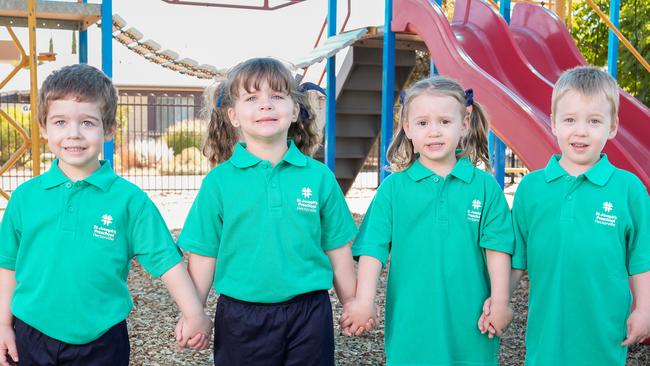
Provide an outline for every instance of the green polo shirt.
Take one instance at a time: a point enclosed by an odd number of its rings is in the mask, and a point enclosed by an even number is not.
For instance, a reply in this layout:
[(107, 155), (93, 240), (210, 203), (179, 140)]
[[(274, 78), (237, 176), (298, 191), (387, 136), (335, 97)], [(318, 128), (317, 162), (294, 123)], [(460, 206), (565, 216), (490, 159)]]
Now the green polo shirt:
[(193, 253), (218, 258), (213, 284), (217, 292), (243, 301), (267, 303), (282, 302), (303, 293), (332, 288), (333, 270), (325, 252), (342, 246), (354, 238), (357, 229), (333, 173), (323, 164), (302, 154), (292, 141), (285, 156), (274, 166), (247, 151), (244, 144), (238, 144), (229, 160), (219, 165), (208, 173), (191, 208), (178, 241), (180, 247)]
[(600, 160), (585, 173), (575, 177), (568, 174), (559, 164), (559, 155), (553, 156), (545, 169), (528, 174), (522, 181), (516, 193), (513, 208), (513, 218), (516, 241), (513, 268), (528, 269), (530, 282), (529, 307), (526, 342), (526, 365), (625, 365), (627, 348), (619, 345), (626, 338), (626, 321), (632, 302), (627, 275), (634, 275), (650, 270), (650, 202), (646, 189), (638, 178), (631, 173), (614, 167), (603, 153)]
[(498, 339), (490, 339), (478, 331), (477, 326), (483, 303), (491, 292), (484, 249), (511, 253), (513, 249), (513, 236), (509, 209), (502, 191), (490, 175), (474, 167), (467, 158), (461, 158), (446, 178), (436, 175), (416, 160), (406, 171), (390, 175), (379, 188), (364, 219), (353, 247), (353, 255), (373, 256), (385, 264), (391, 255), (386, 298), (385, 346), (388, 365), (497, 365)]
[(96, 339), (113, 326), (126, 318), (132, 308), (132, 301), (126, 283), (132, 257), (137, 257), (144, 268), (154, 276), (160, 276), (180, 261), (181, 257), (159, 212), (145, 193), (137, 187), (115, 174), (108, 163), (102, 160), (100, 168), (84, 180), (72, 182), (62, 173), (56, 159), (49, 171), (20, 185), (12, 195), (0, 226), (0, 267), (15, 271), (16, 285), (11, 303), (11, 310), (15, 316), (52, 338), (71, 344), (84, 344)]

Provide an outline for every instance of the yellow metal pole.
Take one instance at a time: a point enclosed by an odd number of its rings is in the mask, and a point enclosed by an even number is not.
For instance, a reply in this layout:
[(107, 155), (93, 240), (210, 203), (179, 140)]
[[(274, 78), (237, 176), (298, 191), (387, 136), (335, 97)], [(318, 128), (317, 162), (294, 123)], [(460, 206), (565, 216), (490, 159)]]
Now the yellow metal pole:
[(589, 5), (615, 34), (623, 44), (633, 55), (650, 74), (650, 64), (634, 47), (627, 39), (612, 23), (607, 15), (591, 0), (586, 0)]
[(569, 30), (571, 30), (572, 26), (572, 11), (573, 5), (572, 7), (573, 1), (574, 0), (568, 0), (567, 7), (567, 23), (566, 23)]
[(32, 164), (33, 176), (40, 176), (40, 144), (39, 125), (37, 117), (38, 106), (37, 99), (38, 96), (37, 91), (38, 87), (37, 76), (37, 65), (36, 38), (36, 0), (28, 0), (28, 17), (29, 47), (30, 89), (31, 113), (31, 142)]
[(554, 10), (558, 16), (562, 21), (562, 22), (566, 24), (566, 10), (565, 6), (566, 0), (557, 0), (554, 5)]

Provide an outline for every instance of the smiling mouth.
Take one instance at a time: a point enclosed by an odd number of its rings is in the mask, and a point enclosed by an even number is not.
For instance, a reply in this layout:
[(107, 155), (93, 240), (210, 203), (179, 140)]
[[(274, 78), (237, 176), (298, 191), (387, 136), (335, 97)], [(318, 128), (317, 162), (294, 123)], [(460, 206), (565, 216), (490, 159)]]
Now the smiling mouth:
[(584, 149), (588, 147), (589, 146), (588, 144), (580, 143), (570, 143), (571, 146), (576, 149)]
[(84, 147), (64, 147), (64, 150), (68, 152), (81, 152), (86, 150), (86, 148)]
[(277, 121), (277, 119), (269, 118), (262, 118), (264, 119), (260, 119), (255, 122), (261, 123), (268, 122), (273, 122)]

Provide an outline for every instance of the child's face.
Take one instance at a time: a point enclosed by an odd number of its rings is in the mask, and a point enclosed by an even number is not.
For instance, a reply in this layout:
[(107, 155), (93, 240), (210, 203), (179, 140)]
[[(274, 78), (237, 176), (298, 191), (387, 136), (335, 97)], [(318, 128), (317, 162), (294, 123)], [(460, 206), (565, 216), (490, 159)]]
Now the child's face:
[(99, 156), (103, 150), (103, 142), (111, 138), (114, 131), (105, 131), (102, 122), (102, 116), (99, 102), (79, 102), (72, 99), (63, 99), (50, 102), (45, 125), (41, 129), (42, 136), (48, 140), (48, 146), (52, 153), (59, 158), (59, 167), (70, 179), (75, 180), (84, 179), (99, 168)]
[(297, 105), (288, 94), (271, 89), (267, 80), (260, 85), (260, 89), (249, 92), (242, 86), (239, 87), (239, 95), (235, 102), (233, 107), (228, 109), (228, 115), (231, 122), (236, 128), (240, 128), (244, 141), (248, 143), (263, 142), (286, 142), (288, 130), (291, 124), (297, 120), (299, 110)]
[(422, 94), (412, 99), (409, 104), (406, 119), (403, 125), (406, 135), (413, 143), (415, 152), (419, 153), (421, 163), (430, 168), (445, 166), (449, 167), (456, 163), (455, 150), (458, 146), (460, 139), (467, 133), (468, 125), (468, 117), (463, 118), (462, 107), (457, 100), (449, 96), (433, 94)]
[(558, 141), (562, 154), (561, 163), (569, 172), (577, 175), (586, 171), (600, 159), (600, 155), (608, 139), (612, 139), (616, 135), (617, 129), (617, 120), (612, 121), (611, 105), (603, 93), (593, 96), (586, 96), (574, 90), (569, 90), (557, 101), (555, 113), (552, 117), (552, 130)]

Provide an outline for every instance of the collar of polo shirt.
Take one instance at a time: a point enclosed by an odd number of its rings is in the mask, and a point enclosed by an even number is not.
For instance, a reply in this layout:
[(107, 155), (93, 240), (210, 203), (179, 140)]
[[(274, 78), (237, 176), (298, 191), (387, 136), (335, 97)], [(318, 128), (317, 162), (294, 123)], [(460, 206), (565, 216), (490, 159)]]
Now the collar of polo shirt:
[[(230, 159), (231, 163), (236, 167), (242, 169), (248, 168), (256, 165), (263, 161), (259, 157), (255, 156), (246, 149), (246, 143), (240, 141), (236, 146)], [(293, 140), (289, 139), (287, 142), (288, 149), (284, 156), (281, 160), (293, 165), (302, 167), (306, 165), (307, 161), (306, 157), (304, 155), (295, 144)]]
[[(606, 154), (601, 154), (599, 161), (586, 172), (583, 175), (591, 182), (599, 186), (604, 186), (613, 174), (615, 167), (609, 162)], [(559, 163), (561, 155), (555, 153), (550, 159), (544, 170), (544, 174), (547, 182), (550, 182), (560, 177), (569, 175)]]
[[(471, 182), (474, 172), (474, 167), (468, 157), (463, 157), (457, 161), (449, 175), (457, 178), (467, 183)], [(421, 180), (435, 174), (435, 173), (424, 166), (416, 159), (410, 167), (406, 171), (407, 175), (415, 181)], [(456, 150), (457, 155), (463, 151), (460, 150)]]
[[(83, 181), (100, 189), (105, 192), (109, 189), (111, 185), (118, 177), (113, 170), (110, 165), (106, 160), (100, 160), (100, 168), (96, 170), (93, 174), (82, 180)], [(59, 169), (59, 160), (58, 158), (53, 161), (49, 170), (43, 174), (42, 179), (43, 189), (51, 189), (71, 180)]]

